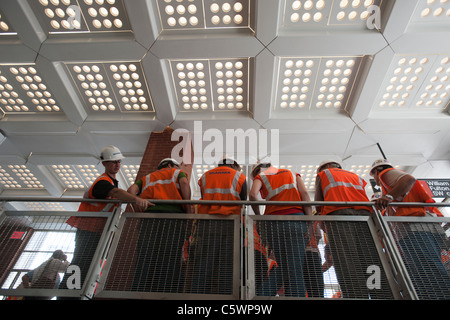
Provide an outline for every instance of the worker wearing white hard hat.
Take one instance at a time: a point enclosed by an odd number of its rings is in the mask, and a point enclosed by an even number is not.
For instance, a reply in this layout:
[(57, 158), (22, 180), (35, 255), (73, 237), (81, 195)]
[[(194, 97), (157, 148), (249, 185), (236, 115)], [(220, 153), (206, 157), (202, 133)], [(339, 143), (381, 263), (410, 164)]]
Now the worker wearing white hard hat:
[[(147, 199), (172, 200), (190, 200), (191, 196), (191, 192), (187, 174), (181, 169), (181, 164), (175, 158), (164, 158), (159, 163), (156, 171), (148, 174), (134, 183), (133, 185), (129, 187), (128, 192), (136, 195), (139, 194), (142, 198)], [(185, 213), (183, 212), (191, 213), (192, 209), (190, 205), (184, 206), (177, 204), (159, 204), (155, 206), (147, 208), (149, 212), (156, 212)]]
[[(437, 236), (436, 231), (426, 227), (419, 227), (428, 224), (417, 221), (413, 223), (402, 223), (401, 232), (396, 233), (395, 236), (404, 260), (408, 261), (406, 267), (419, 299), (424, 300), (437, 299), (450, 300), (450, 276), (443, 263), (441, 254), (442, 240), (441, 236)], [(377, 209), (386, 209), (386, 215), (406, 217), (417, 219), (434, 215), (442, 216), (441, 212), (435, 207), (427, 207), (415, 205), (411, 206), (396, 206), (395, 203), (434, 203), (435, 201), (414, 176), (403, 171), (395, 168), (385, 159), (375, 160), (372, 166), (371, 174), (376, 182), (382, 189), (382, 197), (374, 200)], [(445, 237), (445, 232), (441, 234)]]
[[(232, 201), (247, 200), (247, 190), (246, 177), (241, 171), (241, 167), (234, 157), (229, 156), (225, 156), (218, 162), (217, 167), (207, 171), (202, 175), (198, 181), (198, 184), (200, 188), (202, 200), (221, 201)], [(198, 213), (207, 214), (221, 214), (225, 215), (234, 214), (241, 214), (242, 205), (218, 205), (202, 204), (198, 206)]]
[[(265, 224), (265, 233), (275, 235), (268, 240), (268, 244), (277, 256), (277, 260), (278, 267), (283, 276), (276, 279), (275, 284), (267, 287), (264, 285), (256, 290), (261, 290), (261, 295), (275, 296), (280, 287), (284, 285), (285, 295), (292, 297), (304, 297), (306, 294), (306, 289), (304, 281), (303, 265), (307, 243), (306, 237), (307, 227), (306, 222), (298, 221), (282, 221), (283, 226), (274, 224)], [(266, 201), (275, 202), (293, 202), (288, 204), (284, 203), (279, 205), (270, 204), (265, 206), (264, 215), (312, 215), (311, 206), (303, 205), (299, 202), (311, 200), (300, 175), (287, 169), (279, 169), (272, 165), (270, 159), (264, 158), (254, 165), (252, 171), (253, 184), (249, 193), (249, 200), (254, 201), (258, 201), (260, 197)], [(258, 205), (252, 205), (252, 208), (256, 215), (262, 214)], [(284, 233), (289, 233), (288, 237), (283, 236)], [(289, 255), (283, 254), (289, 251)]]
[(118, 148), (112, 145), (111, 145), (102, 149), (100, 157), (100, 160), (105, 161), (116, 161), (121, 160), (125, 158), (121, 152)]
[(370, 171), (370, 175), (373, 176), (374, 176), (374, 173), (375, 169), (382, 167), (384, 168), (389, 167), (393, 167), (393, 165), (386, 159), (379, 159), (375, 161), (374, 161), (371, 167)]
[(176, 167), (180, 168), (181, 165), (180, 164), (176, 159), (172, 158), (166, 158), (162, 160), (161, 160), (157, 168), (157, 170), (159, 170), (170, 165), (174, 167)]
[[(135, 268), (133, 281), (130, 290), (178, 293), (183, 288), (183, 274), (178, 250), (182, 250), (185, 239), (184, 234), (187, 228), (188, 220), (182, 219), (172, 219), (166, 224), (161, 223), (165, 219), (141, 219), (139, 226)], [(133, 194), (138, 194), (145, 199), (167, 200), (168, 203), (158, 204), (148, 208), (145, 212), (156, 214), (170, 214), (193, 213), (192, 205), (181, 205), (177, 203), (169, 203), (173, 200), (191, 200), (191, 191), (187, 174), (182, 170), (179, 162), (172, 158), (164, 158), (159, 163), (156, 170), (144, 176), (129, 187), (128, 191)]]
[[(119, 182), (116, 178), (118, 172), (120, 171), (121, 161), (124, 157), (118, 148), (114, 146), (108, 146), (102, 149), (100, 158), (105, 169), (104, 173), (99, 176), (93, 183), (84, 195), (84, 199), (119, 200), (133, 203), (142, 210), (153, 204), (135, 195), (129, 193), (119, 187)], [(75, 249), (72, 260), (72, 264), (80, 267), (81, 273), (81, 281), (84, 281), (91, 261), (97, 245), (95, 239), (99, 240), (105, 226), (107, 218), (72, 216), (65, 222), (69, 225), (77, 229), (77, 233)], [(96, 202), (81, 202), (78, 211), (83, 212), (110, 212), (119, 205), (118, 203)], [(67, 277), (71, 275), (67, 273), (61, 284), (61, 288), (66, 289)]]
[[(366, 181), (353, 172), (342, 169), (340, 163), (335, 160), (327, 159), (319, 164), (316, 177), (315, 186), (315, 194), (314, 201), (321, 202), (367, 202), (368, 206), (360, 205), (334, 205), (316, 206), (316, 210), (323, 215), (367, 216), (371, 214), (370, 201), (365, 191)], [(344, 223), (330, 223), (325, 226), (334, 262), (335, 271), (340, 285), (342, 293), (345, 298), (366, 299), (370, 298), (366, 283), (367, 277), (364, 271), (352, 264), (344, 263), (350, 261), (371, 261), (375, 259), (368, 250), (363, 250), (366, 241), (363, 235), (357, 229), (350, 228)], [(357, 248), (357, 250), (349, 252), (348, 247)], [(371, 295), (376, 299), (377, 292), (372, 292)], [(340, 260), (335, 258), (339, 255)]]
[[(192, 247), (192, 260), (195, 261), (193, 268), (196, 272), (192, 277), (192, 281), (191, 288), (192, 292), (201, 292), (205, 294), (213, 293), (212, 288), (205, 287), (205, 283), (214, 283), (216, 279), (224, 278), (226, 274), (231, 274), (233, 262), (233, 252), (223, 247), (228, 241), (232, 232), (232, 226), (225, 226), (218, 228), (214, 224), (206, 223), (202, 221), (198, 221), (196, 233), (201, 236), (197, 237), (198, 244)], [(202, 203), (198, 205), (198, 214), (223, 215), (241, 215), (243, 205), (237, 204), (229, 205), (220, 203), (220, 201), (238, 201), (247, 199), (247, 192), (246, 177), (241, 171), (241, 165), (231, 156), (225, 156), (219, 160), (216, 167), (204, 172), (197, 182), (201, 193), (201, 201), (217, 201), (217, 203)], [(222, 284), (221, 289), (225, 289)], [(228, 282), (224, 279), (224, 283)]]
[(324, 169), (326, 165), (327, 166), (330, 167), (334, 167), (342, 169), (342, 168), (341, 164), (337, 161), (332, 159), (328, 159), (323, 161), (322, 161), (317, 169), (317, 173), (318, 173)]
[(272, 166), (271, 161), (272, 160), (268, 157), (264, 157), (256, 162), (257, 163), (253, 165), (250, 176), (253, 179), (257, 176), (262, 169), (264, 169), (268, 168)]

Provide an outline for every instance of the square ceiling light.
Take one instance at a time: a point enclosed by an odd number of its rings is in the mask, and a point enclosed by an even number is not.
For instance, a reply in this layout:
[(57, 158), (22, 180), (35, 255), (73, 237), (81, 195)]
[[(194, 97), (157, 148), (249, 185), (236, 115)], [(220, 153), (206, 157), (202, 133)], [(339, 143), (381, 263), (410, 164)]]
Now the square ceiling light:
[(382, 0), (318, 0), (314, 1), (310, 0), (285, 0), (285, 9), (282, 23), (284, 27), (295, 27), (316, 26), (320, 27), (327, 26), (366, 26), (367, 20), (373, 13), (371, 6), (376, 6), (381, 10)]
[(249, 58), (243, 58), (241, 59), (190, 60), (170, 60), (171, 71), (177, 97), (178, 107), (180, 111), (188, 111), (192, 112), (199, 111), (248, 111), (249, 106), (248, 99), (249, 77)]
[(130, 31), (131, 27), (126, 12), (124, 5), (122, 0), (31, 0), (30, 2), (34, 7), (39, 16), (47, 23), (49, 33), (70, 32), (99, 32), (122, 31)]
[(193, 0), (158, 0), (158, 8), (163, 30), (203, 29), (224, 28), (250, 28), (250, 0), (217, 0), (213, 1)]
[(64, 189), (73, 190), (83, 190), (89, 187), (97, 178), (100, 174), (96, 166), (94, 165), (52, 165), (47, 167), (48, 170), (53, 173), (54, 177), (58, 180), (60, 184)]
[(295, 57), (279, 58), (278, 63), (278, 80), (275, 107), (275, 111), (286, 112), (308, 112), (312, 111), (319, 112), (340, 111), (346, 109), (350, 97), (362, 62), (362, 56), (355, 56), (351, 57)]
[(61, 113), (60, 107), (50, 91), (47, 87), (43, 79), (33, 63), (25, 65), (0, 65), (0, 109), (4, 114), (25, 113)]
[[(95, 180), (99, 177), (101, 173), (96, 165), (66, 165), (55, 165), (47, 166), (47, 168), (59, 182), (62, 188), (73, 191), (81, 190), (85, 190), (91, 186)], [(139, 170), (140, 165), (122, 165), (121, 172), (123, 178), (119, 181), (128, 187), (135, 183), (136, 176)]]
[(153, 104), (150, 95), (146, 79), (140, 62), (136, 62), (82, 63), (83, 64), (74, 63), (66, 64), (66, 66), (91, 113), (97, 113), (106, 112), (110, 113), (131, 112), (154, 112)]
[(418, 4), (414, 13), (412, 17), (411, 22), (415, 23), (416, 22), (426, 22), (424, 23), (433, 22), (448, 22), (450, 15), (450, 1), (446, 0), (421, 0)]
[(397, 55), (394, 59), (387, 74), (382, 86), (382, 90), (379, 94), (374, 108), (378, 111), (395, 110), (395, 111), (408, 110), (425, 111), (429, 110), (442, 111), (448, 107), (450, 99), (449, 97), (450, 87), (450, 56), (444, 55), (425, 55), (421, 56)]
[(37, 190), (45, 188), (42, 184), (35, 176), (27, 167), (26, 165), (0, 165), (0, 188), (11, 190), (18, 189), (35, 189)]

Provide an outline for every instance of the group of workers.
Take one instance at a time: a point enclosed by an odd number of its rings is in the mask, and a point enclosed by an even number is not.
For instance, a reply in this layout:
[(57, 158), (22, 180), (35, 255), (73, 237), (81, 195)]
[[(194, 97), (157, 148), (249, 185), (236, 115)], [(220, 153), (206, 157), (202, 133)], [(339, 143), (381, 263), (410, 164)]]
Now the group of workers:
[[(102, 150), (101, 159), (105, 172), (97, 178), (84, 196), (89, 199), (117, 199), (131, 203), (137, 212), (219, 214), (224, 215), (241, 214), (242, 204), (222, 204), (214, 200), (232, 201), (247, 200), (256, 201), (262, 199), (269, 201), (298, 202), (293, 204), (265, 205), (264, 215), (313, 215), (313, 206), (300, 204), (311, 200), (300, 174), (274, 167), (269, 161), (261, 161), (253, 166), (250, 176), (252, 183), (249, 192), (247, 188), (247, 179), (238, 163), (230, 158), (224, 158), (219, 162), (217, 167), (204, 173), (198, 182), (201, 192), (201, 200), (211, 200), (215, 203), (207, 203), (196, 206), (176, 203), (160, 204), (151, 203), (152, 199), (191, 200), (191, 193), (188, 174), (181, 169), (181, 164), (170, 158), (163, 159), (156, 170), (137, 181), (126, 191), (119, 188), (116, 176), (120, 169), (121, 162), (124, 157), (116, 146), (108, 146)], [(337, 202), (367, 202), (368, 206), (331, 205), (315, 206), (316, 213), (323, 215), (371, 216), (373, 206), (389, 215), (400, 216), (427, 216), (427, 207), (415, 206), (407, 207), (390, 205), (391, 202), (432, 202), (433, 200), (414, 177), (397, 169), (385, 159), (374, 161), (369, 173), (381, 188), (382, 196), (371, 201), (365, 193), (366, 181), (354, 173), (343, 169), (339, 162), (332, 160), (322, 161), (317, 170), (314, 201)], [(310, 238), (306, 237), (310, 229), (305, 221), (293, 220), (280, 221), (281, 225), (267, 224), (264, 230), (258, 230), (263, 236), (265, 244), (269, 246), (282, 276), (275, 288), (266, 290), (265, 283), (260, 283), (262, 289), (258, 292), (264, 295), (274, 295), (282, 284), (287, 296), (304, 297), (307, 293), (304, 280), (303, 265)], [(400, 239), (401, 248), (410, 260), (420, 263), (425, 259), (432, 259), (433, 263), (431, 269), (419, 277), (438, 278), (442, 289), (448, 298), (450, 285), (449, 275), (440, 262), (440, 246), (431, 236), (423, 240), (418, 235), (408, 238), (409, 234)], [(67, 223), (77, 229), (76, 245), (72, 263), (79, 265), (84, 279), (86, 266), (86, 239), (99, 238), (105, 222), (103, 218), (89, 218), (77, 216), (69, 219)], [(333, 254), (345, 255), (349, 246), (353, 246), (358, 243), (359, 235), (355, 232), (340, 228), (340, 223), (328, 223), (325, 231)], [(357, 279), (356, 286), (367, 287), (367, 277), (366, 270), (357, 270), (346, 264), (338, 263), (336, 258), (334, 265), (344, 298), (368, 298), (358, 293), (354, 297), (345, 285), (348, 279)], [(111, 210), (106, 203), (84, 202), (80, 206), (79, 211), (106, 211)], [(353, 252), (343, 259), (362, 259), (367, 252)], [(261, 214), (260, 205), (251, 205), (256, 216)], [(208, 265), (212, 270), (217, 269), (221, 262), (216, 260), (214, 265)], [(285, 236), (267, 236), (277, 234), (281, 229)], [(423, 286), (420, 290), (426, 293), (431, 290)], [(421, 253), (415, 250), (420, 247)], [(79, 255), (83, 250), (83, 258)], [(199, 278), (205, 279), (206, 274)]]

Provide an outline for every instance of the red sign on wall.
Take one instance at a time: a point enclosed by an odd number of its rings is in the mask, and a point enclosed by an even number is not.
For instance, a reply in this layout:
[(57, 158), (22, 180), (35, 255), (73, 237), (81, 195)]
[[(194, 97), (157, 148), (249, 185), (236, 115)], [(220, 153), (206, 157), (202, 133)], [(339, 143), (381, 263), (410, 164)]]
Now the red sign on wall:
[(11, 239), (17, 239), (22, 240), (24, 237), (26, 233), (26, 231), (14, 231), (10, 238)]

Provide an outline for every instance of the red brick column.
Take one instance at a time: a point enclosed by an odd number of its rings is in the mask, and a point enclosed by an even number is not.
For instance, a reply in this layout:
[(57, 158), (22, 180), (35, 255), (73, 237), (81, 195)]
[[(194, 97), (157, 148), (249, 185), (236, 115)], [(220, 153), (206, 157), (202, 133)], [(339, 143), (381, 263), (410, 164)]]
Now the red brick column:
[[(185, 136), (178, 141), (172, 141), (172, 134), (174, 131), (171, 127), (167, 127), (163, 132), (152, 132), (144, 153), (136, 179), (136, 181), (150, 173), (157, 170), (158, 165), (163, 158), (172, 158), (172, 151), (181, 141), (183, 139), (182, 143), (189, 143)], [(190, 148), (191, 152), (190, 163), (188, 164), (182, 163), (181, 169), (187, 174), (189, 179), (190, 179), (192, 171), (192, 163), (194, 158), (192, 144)], [(187, 145), (182, 149), (183, 151), (189, 149)], [(180, 158), (185, 155), (180, 154)]]

